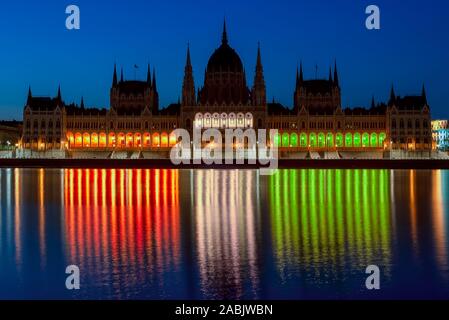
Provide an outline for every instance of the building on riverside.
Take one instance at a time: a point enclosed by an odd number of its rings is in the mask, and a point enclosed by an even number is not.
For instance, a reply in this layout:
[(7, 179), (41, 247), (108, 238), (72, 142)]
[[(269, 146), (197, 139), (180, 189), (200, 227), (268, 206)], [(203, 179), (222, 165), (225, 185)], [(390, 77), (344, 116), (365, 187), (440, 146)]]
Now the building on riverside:
[(123, 69), (118, 76), (116, 65), (113, 71), (109, 108), (86, 108), (83, 100), (79, 105), (65, 104), (59, 88), (56, 97), (35, 97), (30, 88), (23, 114), (23, 133), (19, 144), (21, 149), (32, 150), (99, 151), (166, 151), (177, 142), (172, 132), (178, 127), (192, 131), (194, 127), (203, 129), (212, 128), (222, 129), (233, 128), (278, 129), (278, 134), (270, 138), (284, 154), (291, 152), (313, 154), (331, 153), (339, 157), (346, 152), (387, 152), (392, 150), (429, 151), (432, 147), (431, 117), (425, 89), (419, 95), (399, 97), (392, 87), (388, 103), (375, 103), (374, 98), (369, 108), (344, 108), (341, 103), (340, 75), (336, 63), (329, 71), (329, 76), (324, 79), (305, 79), (302, 64), (297, 68), (291, 108), (267, 100), (266, 86), (260, 45), (255, 52), (256, 64), (251, 88), (247, 82), (247, 77), (243, 63), (238, 54), (230, 45), (225, 24), (220, 45), (213, 53), (207, 64), (204, 83), (196, 88), (189, 47), (187, 50), (181, 100), (162, 109), (159, 102), (156, 74), (149, 66), (146, 79), (141, 81), (123, 79)]

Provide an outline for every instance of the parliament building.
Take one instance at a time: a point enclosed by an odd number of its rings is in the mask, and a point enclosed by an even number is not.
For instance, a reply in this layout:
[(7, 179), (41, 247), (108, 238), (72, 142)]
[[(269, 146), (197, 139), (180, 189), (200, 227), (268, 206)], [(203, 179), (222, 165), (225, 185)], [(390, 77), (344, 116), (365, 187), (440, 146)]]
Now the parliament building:
[(432, 147), (431, 116), (424, 86), (420, 95), (400, 97), (392, 89), (388, 103), (377, 103), (373, 100), (370, 107), (344, 108), (341, 104), (340, 78), (336, 63), (326, 79), (305, 79), (302, 64), (297, 68), (293, 96), (292, 107), (287, 107), (273, 101), (267, 102), (266, 88), (260, 45), (257, 49), (256, 64), (251, 87), (248, 84), (244, 66), (237, 52), (230, 46), (225, 24), (220, 45), (208, 60), (203, 84), (196, 88), (189, 47), (187, 51), (181, 99), (176, 103), (160, 108), (156, 75), (148, 66), (146, 81), (125, 80), (122, 69), (119, 77), (116, 66), (113, 71), (109, 108), (85, 108), (83, 99), (79, 105), (65, 103), (59, 88), (56, 97), (34, 97), (30, 88), (23, 115), (23, 132), (18, 149), (30, 152), (58, 150), (68, 157), (75, 157), (80, 154), (98, 154), (104, 157), (144, 158), (151, 154), (166, 154), (177, 141), (172, 132), (179, 127), (192, 131), (194, 127), (200, 129), (215, 128), (223, 130), (229, 128), (277, 129), (279, 133), (268, 142), (278, 146), (282, 156), (309, 158), (345, 158), (382, 157), (387, 153), (397, 150), (403, 152), (429, 152)]

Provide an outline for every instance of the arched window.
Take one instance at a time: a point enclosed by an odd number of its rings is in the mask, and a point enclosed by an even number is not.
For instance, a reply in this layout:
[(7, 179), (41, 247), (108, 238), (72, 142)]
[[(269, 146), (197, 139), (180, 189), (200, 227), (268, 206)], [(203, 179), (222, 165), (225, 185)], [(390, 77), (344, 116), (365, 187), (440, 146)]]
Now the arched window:
[(298, 137), (297, 133), (292, 133), (290, 137), (290, 143), (292, 147), (298, 147)]
[(76, 133), (75, 136), (75, 147), (82, 147), (83, 145), (83, 138), (81, 134), (82, 133)]
[(362, 146), (365, 147), (369, 147), (370, 143), (370, 138), (369, 134), (365, 132), (364, 134), (363, 132), (362, 139)]
[(309, 143), (310, 147), (315, 148), (317, 147), (317, 137), (315, 133), (311, 133), (309, 136)]
[(336, 136), (336, 145), (339, 149), (340, 148), (344, 146), (343, 136), (342, 133), (337, 133)]
[(169, 142), (168, 135), (166, 132), (163, 132), (161, 135), (161, 147), (167, 147), (169, 146)]
[(152, 146), (155, 147), (160, 147), (160, 138), (159, 133), (154, 133), (152, 137)]
[(116, 140), (115, 133), (111, 132), (110, 134), (109, 132), (108, 139), (108, 147), (115, 147), (116, 145)]
[(374, 147), (378, 147), (378, 138), (376, 133), (372, 133), (370, 139), (370, 146), (376, 148)]
[(135, 133), (134, 136), (134, 147), (138, 147), (140, 148), (142, 144), (141, 139), (141, 134), (139, 133)]
[(386, 133), (382, 132), (381, 134), (380, 132), (379, 139), (379, 146), (382, 146), (382, 148), (384, 144), (386, 139)]
[(177, 138), (175, 133), (173, 131), (171, 134), (170, 132), (169, 139), (169, 146), (171, 147), (175, 145), (176, 145), (177, 141)]
[(90, 147), (90, 135), (88, 133), (84, 133), (83, 136), (83, 147)]
[(320, 148), (324, 148), (326, 144), (325, 141), (325, 137), (324, 133), (320, 132), (318, 135), (318, 147)]
[(392, 129), (396, 129), (397, 126), (396, 119), (393, 119), (392, 122)]
[(300, 147), (303, 148), (307, 148), (307, 134), (305, 133), (301, 133), (300, 136)]
[(334, 147), (334, 135), (332, 133), (328, 133), (326, 139), (326, 143), (327, 147), (332, 147), (330, 148)]
[(284, 134), (283, 132), (282, 139), (282, 147), (289, 147), (289, 134), (285, 132)]
[(132, 133), (128, 133), (126, 136), (126, 147), (133, 147), (133, 135)]
[(345, 136), (345, 147), (352, 147), (353, 145), (353, 137), (351, 133), (346, 133)]
[(91, 147), (96, 148), (98, 147), (98, 141), (99, 143), (98, 134), (96, 133), (92, 133), (91, 136)]
[(107, 146), (106, 135), (104, 132), (101, 132), (99, 135), (99, 141), (98, 146), (101, 148), (103, 148)]
[(358, 148), (361, 147), (361, 137), (360, 132), (359, 134), (358, 132), (354, 134), (354, 139), (353, 144), (354, 142), (354, 147)]

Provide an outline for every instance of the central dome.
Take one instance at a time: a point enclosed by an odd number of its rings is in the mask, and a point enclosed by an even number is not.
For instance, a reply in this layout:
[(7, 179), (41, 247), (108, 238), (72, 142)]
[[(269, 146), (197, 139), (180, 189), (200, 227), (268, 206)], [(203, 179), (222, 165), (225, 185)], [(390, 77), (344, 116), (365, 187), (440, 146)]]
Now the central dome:
[(243, 66), (242, 62), (240, 58), (234, 49), (230, 47), (227, 43), (223, 43), (218, 49), (217, 48), (210, 58), (207, 65), (207, 72), (218, 72), (222, 71), (235, 72), (243, 72)]
[(250, 98), (250, 92), (246, 85), (245, 74), (242, 61), (234, 49), (229, 46), (227, 37), (226, 24), (224, 24), (223, 29), (222, 42), (219, 48), (217, 48), (211, 56), (208, 62), (205, 75), (204, 86), (199, 93), (199, 100), (201, 104), (206, 105), (218, 104), (227, 105), (231, 104), (236, 105), (241, 104), (246, 105)]

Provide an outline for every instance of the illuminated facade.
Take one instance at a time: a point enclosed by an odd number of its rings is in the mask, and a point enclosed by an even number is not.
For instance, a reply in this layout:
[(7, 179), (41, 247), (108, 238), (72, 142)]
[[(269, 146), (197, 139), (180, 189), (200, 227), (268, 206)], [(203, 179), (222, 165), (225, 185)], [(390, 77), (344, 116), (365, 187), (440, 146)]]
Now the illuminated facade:
[(432, 136), (434, 144), (436, 149), (443, 151), (448, 151), (449, 149), (449, 121), (447, 120), (436, 120), (432, 121)]
[(257, 60), (252, 88), (248, 87), (244, 66), (238, 54), (229, 44), (225, 25), (221, 44), (211, 56), (207, 64), (203, 86), (196, 90), (189, 48), (187, 53), (181, 101), (160, 109), (155, 71), (151, 74), (149, 67), (146, 81), (129, 81), (124, 79), (122, 70), (119, 80), (115, 66), (110, 93), (110, 109), (85, 108), (83, 100), (79, 105), (66, 105), (63, 101), (60, 89), (56, 98), (33, 98), (30, 88), (24, 112), (23, 134), (20, 144), (22, 149), (40, 150), (59, 149), (69, 153), (78, 150), (115, 152), (119, 150), (126, 152), (167, 152), (177, 141), (172, 131), (177, 128), (184, 128), (190, 131), (195, 127), (203, 129), (214, 128), (222, 130), (229, 128), (277, 129), (279, 133), (268, 141), (279, 146), (282, 154), (293, 152), (313, 153), (319, 158), (321, 152), (333, 153), (340, 159), (339, 152), (386, 151), (397, 149), (416, 151), (431, 150), (432, 142), (429, 107), (424, 88), (421, 95), (415, 96), (398, 97), (392, 88), (388, 103), (374, 104), (374, 98), (370, 108), (343, 108), (341, 104), (341, 87), (336, 62), (327, 79), (305, 80), (302, 65), (296, 72), (296, 84), (293, 96), (293, 109), (274, 102), (268, 104), (260, 46), (257, 51)]

